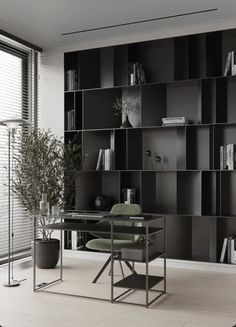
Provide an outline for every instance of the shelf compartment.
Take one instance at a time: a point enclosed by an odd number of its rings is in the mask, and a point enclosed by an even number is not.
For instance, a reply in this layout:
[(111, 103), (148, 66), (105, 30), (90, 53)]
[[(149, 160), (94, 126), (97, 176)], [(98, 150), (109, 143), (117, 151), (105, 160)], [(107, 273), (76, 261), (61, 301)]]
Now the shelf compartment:
[[(145, 290), (146, 288), (146, 275), (140, 274), (132, 274), (114, 284), (114, 287), (127, 288), (138, 290)], [(164, 280), (164, 277), (158, 276), (149, 275), (148, 278), (148, 289), (150, 289), (152, 288), (159, 283)]]
[(142, 116), (141, 120), (142, 122), (142, 126), (161, 126), (162, 124), (162, 118), (163, 118), (167, 116), (166, 111), (166, 85), (164, 84), (159, 84), (157, 85), (149, 85), (141, 86), (141, 94), (142, 112)]
[(115, 130), (115, 149), (114, 154), (115, 158), (115, 169), (118, 170), (126, 170), (128, 164), (127, 163), (127, 130), (125, 129), (119, 129)]
[(183, 214), (201, 216), (201, 173), (199, 172), (178, 172), (177, 175), (177, 211), (179, 214)]
[[(129, 106), (133, 106), (132, 107), (129, 112), (128, 116), (130, 124), (135, 128), (141, 126), (141, 91), (140, 86), (133, 86), (132, 88), (128, 87), (126, 87), (122, 88), (122, 97), (123, 99), (127, 99), (129, 102)], [(121, 118), (123, 118), (122, 120), (123, 122), (124, 117)]]
[(179, 37), (174, 38), (174, 79), (177, 80), (181, 80), (188, 79), (189, 67), (189, 37), (187, 36), (183, 36)]
[(236, 98), (236, 81), (233, 77), (232, 79), (228, 78), (227, 81), (227, 107), (223, 108), (226, 110), (224, 110), (227, 114), (227, 121), (228, 123), (233, 122), (233, 123), (236, 122), (236, 112), (235, 108)]
[(220, 146), (224, 145), (225, 144), (236, 144), (236, 125), (230, 125), (224, 124), (226, 125), (215, 125), (214, 128), (214, 169), (220, 169)]
[(217, 250), (216, 252), (217, 244), (217, 217), (207, 217), (201, 216), (203, 217), (192, 217), (192, 260), (198, 261), (215, 262), (217, 261)]
[[(218, 218), (217, 221), (217, 260), (219, 263), (221, 254), (224, 238), (228, 238), (227, 237), (236, 235), (236, 221), (235, 217), (231, 218)], [(226, 253), (224, 262), (227, 263), (227, 250)]]
[(208, 172), (204, 171), (206, 172), (202, 172), (202, 215), (205, 216), (215, 216), (220, 215), (220, 172)]
[[(76, 129), (75, 118), (75, 97), (74, 92), (66, 92), (68, 93), (64, 93), (64, 101), (65, 105), (64, 118), (64, 130), (68, 131), (69, 130), (74, 130)], [(69, 118), (70, 116), (71, 120)], [(73, 122), (72, 120), (73, 118)]]
[(144, 68), (145, 77), (147, 82), (165, 81), (174, 80), (174, 38), (167, 38), (169, 39), (143, 42), (139, 43), (130, 44), (128, 49), (129, 53), (128, 56), (129, 62), (138, 62), (142, 64)]
[(236, 200), (235, 202), (236, 196), (236, 171), (222, 171), (221, 174), (221, 215), (224, 216), (236, 216)]
[[(76, 178), (75, 191), (75, 210), (97, 210), (94, 203), (95, 197), (98, 195), (103, 195), (108, 197), (111, 199), (111, 203), (120, 203), (120, 176), (119, 172), (110, 172), (108, 171), (98, 172), (90, 172), (78, 173)], [(110, 206), (107, 210), (111, 210)]]
[(213, 159), (211, 155), (212, 154), (211, 147), (211, 142), (213, 131), (210, 127), (202, 127), (194, 126), (192, 127), (190, 126), (186, 128), (187, 152), (187, 169), (194, 169), (207, 170), (211, 168)]
[(151, 172), (145, 171), (147, 172), (142, 172), (142, 207), (144, 211), (149, 213), (156, 212), (168, 214), (177, 214), (177, 172)]
[(114, 169), (114, 131), (112, 130), (99, 130), (97, 131), (83, 131), (83, 169), (87, 171), (90, 170), (96, 170), (97, 163), (100, 149), (111, 149), (113, 152), (113, 161), (112, 166)]
[(128, 129), (127, 132), (127, 169), (130, 170), (141, 170), (142, 168), (142, 137), (143, 133), (142, 129)]
[[(143, 169), (150, 170), (154, 170), (159, 169), (163, 170), (167, 170), (186, 169), (186, 148), (185, 129), (177, 127), (170, 127), (161, 129), (155, 128), (151, 129), (144, 129), (142, 132), (142, 148), (143, 146), (142, 153), (143, 163), (142, 165)], [(156, 154), (161, 157), (161, 164), (158, 164), (155, 159)], [(145, 153), (147, 150), (151, 151), (151, 157), (147, 157)]]
[(114, 47), (114, 86), (119, 86), (128, 85), (128, 45), (120, 45)]
[(100, 129), (118, 127), (121, 125), (121, 121), (120, 117), (116, 116), (113, 107), (114, 102), (116, 97), (121, 98), (122, 94), (122, 89), (118, 88), (112, 89), (89, 90), (91, 91), (84, 92), (84, 129)]
[(186, 117), (190, 124), (196, 124), (201, 123), (201, 105), (200, 88), (201, 86), (200, 81), (187, 81), (179, 83), (181, 82), (171, 83), (167, 84), (167, 108), (166, 117)]
[(100, 87), (100, 53), (99, 49), (91, 49), (87, 50), (83, 50), (78, 52), (79, 74), (79, 83), (80, 89), (83, 89)]
[(136, 171), (138, 172), (132, 171), (134, 172), (121, 172), (121, 193), (120, 197), (123, 203), (124, 201), (124, 196), (122, 190), (128, 188), (135, 189), (136, 191), (136, 202), (134, 203), (140, 203), (141, 194), (141, 172)]

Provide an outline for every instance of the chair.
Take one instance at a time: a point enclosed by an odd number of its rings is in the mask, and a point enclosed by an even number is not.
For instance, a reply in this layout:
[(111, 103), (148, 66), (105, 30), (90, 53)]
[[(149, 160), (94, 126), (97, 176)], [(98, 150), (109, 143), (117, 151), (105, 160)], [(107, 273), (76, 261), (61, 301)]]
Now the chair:
[[(111, 242), (110, 235), (99, 233), (94, 234), (98, 238), (90, 240), (86, 243), (86, 247), (89, 249), (104, 252), (111, 252)], [(120, 253), (122, 248), (133, 243), (138, 241), (139, 237), (131, 235), (126, 235), (115, 233), (113, 240), (113, 250), (115, 254), (115, 258)], [(127, 204), (121, 203), (123, 204), (115, 204), (112, 208), (110, 212), (111, 214), (124, 215), (134, 215), (142, 213), (141, 206), (138, 204)], [(111, 261), (111, 254), (93, 281), (95, 284)], [(115, 221), (113, 225), (123, 225), (121, 226), (127, 225), (129, 226), (133, 223), (129, 222), (119, 221)], [(134, 269), (128, 261), (124, 261), (127, 267), (134, 273)], [(119, 261), (123, 277), (124, 277), (123, 269), (120, 261)], [(110, 222), (99, 222), (99, 224), (106, 224)]]

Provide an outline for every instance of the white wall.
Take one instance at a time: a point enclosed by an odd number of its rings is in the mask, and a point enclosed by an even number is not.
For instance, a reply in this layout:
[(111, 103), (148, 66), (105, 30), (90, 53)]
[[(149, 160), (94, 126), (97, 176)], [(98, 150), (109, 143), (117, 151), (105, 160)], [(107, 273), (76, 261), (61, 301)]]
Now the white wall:
[(64, 52), (73, 51), (84, 49), (93, 48), (118, 44), (128, 43), (154, 39), (164, 38), (181, 35), (200, 33), (210, 31), (228, 29), (236, 27), (236, 21), (232, 21), (230, 22), (223, 22), (216, 25), (212, 23), (208, 25), (194, 26), (178, 29), (161, 31), (161, 30), (150, 33), (145, 33), (137, 35), (129, 35), (114, 39), (104, 38), (91, 43), (85, 43), (85, 42), (65, 47), (52, 48), (44, 49), (42, 56), (42, 62), (40, 76), (40, 112), (41, 126), (46, 129), (50, 128), (53, 132), (59, 136), (63, 136), (64, 126), (64, 74), (63, 70), (64, 60)]

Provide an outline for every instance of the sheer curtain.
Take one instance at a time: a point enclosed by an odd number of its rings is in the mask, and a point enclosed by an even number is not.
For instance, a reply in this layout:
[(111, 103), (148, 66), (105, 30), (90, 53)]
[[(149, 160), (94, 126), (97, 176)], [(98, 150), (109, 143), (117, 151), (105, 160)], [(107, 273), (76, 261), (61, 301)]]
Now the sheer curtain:
[[(37, 126), (38, 109), (37, 102), (37, 73), (38, 53), (32, 49), (24, 50), (14, 47), (3, 42), (0, 42), (0, 120), (11, 118), (21, 118), (29, 120), (33, 126)], [(8, 132), (6, 126), (0, 126), (0, 263), (4, 262), (8, 249), (8, 187)], [(14, 225), (13, 224), (14, 236), (14, 247), (13, 251), (16, 258), (20, 256), (27, 255), (29, 252), (32, 234), (31, 225), (31, 221), (12, 194), (12, 210)], [(17, 129), (15, 138), (12, 139), (11, 145), (13, 157), (18, 155), (18, 151), (20, 144), (20, 136), (23, 131), (21, 127)], [(13, 171), (14, 169), (14, 160), (12, 159)]]

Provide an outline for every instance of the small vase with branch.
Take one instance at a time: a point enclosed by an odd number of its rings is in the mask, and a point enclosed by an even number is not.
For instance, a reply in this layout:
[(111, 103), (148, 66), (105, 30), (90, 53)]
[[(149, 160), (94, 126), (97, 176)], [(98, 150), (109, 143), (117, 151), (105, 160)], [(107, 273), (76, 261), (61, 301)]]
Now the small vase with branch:
[(124, 128), (126, 128), (133, 127), (130, 122), (129, 120), (129, 116), (131, 112), (135, 112), (138, 110), (137, 105), (137, 100), (136, 98), (132, 98), (127, 96), (122, 96), (124, 97), (116, 97), (113, 106), (113, 110), (114, 108), (115, 115), (122, 115), (122, 125), (119, 127)]

